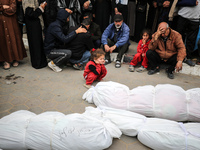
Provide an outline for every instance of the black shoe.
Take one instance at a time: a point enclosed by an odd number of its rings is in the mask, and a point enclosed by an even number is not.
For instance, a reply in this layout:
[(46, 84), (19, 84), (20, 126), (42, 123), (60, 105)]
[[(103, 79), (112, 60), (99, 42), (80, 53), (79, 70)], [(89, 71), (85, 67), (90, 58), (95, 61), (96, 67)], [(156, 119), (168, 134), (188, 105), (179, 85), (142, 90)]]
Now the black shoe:
[(174, 74), (169, 72), (168, 71), (167, 75), (169, 79), (174, 79)]
[(159, 72), (159, 69), (153, 69), (155, 70), (150, 70), (148, 71), (148, 75), (151, 75), (156, 73)]
[(110, 64), (111, 62), (111, 60), (107, 59), (105, 59), (105, 64), (104, 65)]
[(195, 66), (195, 64), (192, 60), (188, 59), (184, 62), (190, 66)]

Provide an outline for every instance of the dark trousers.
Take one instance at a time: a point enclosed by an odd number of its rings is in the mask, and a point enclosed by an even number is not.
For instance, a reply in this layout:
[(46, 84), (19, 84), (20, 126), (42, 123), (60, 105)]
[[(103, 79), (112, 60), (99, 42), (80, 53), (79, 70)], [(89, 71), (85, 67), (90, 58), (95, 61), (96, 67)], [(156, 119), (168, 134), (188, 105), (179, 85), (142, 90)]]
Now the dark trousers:
[(148, 61), (149, 65), (150, 65), (152, 70), (156, 69), (156, 67), (159, 67), (161, 63), (166, 63), (170, 65), (168, 68), (168, 72), (173, 72), (175, 69), (175, 67), (177, 63), (177, 54), (175, 54), (166, 61), (166, 62), (162, 60), (162, 59), (157, 52), (152, 50), (148, 50), (146, 53), (146, 54)]
[(177, 25), (177, 31), (182, 35), (183, 41), (186, 41), (186, 46), (187, 58), (191, 58), (191, 54), (194, 50), (196, 39), (198, 33), (199, 27), (199, 22), (197, 22), (191, 21), (187, 19), (180, 16), (178, 16)]
[(100, 40), (93, 41), (93, 42), (95, 49), (100, 48), (101, 44), (101, 40), (99, 39)]
[[(121, 61), (123, 54), (128, 51), (129, 44), (127, 43), (122, 46), (117, 48), (112, 52), (118, 52), (117, 59), (119, 61)], [(109, 45), (110, 47), (116, 44), (112, 41), (113, 40), (107, 39), (108, 43), (108, 47)], [(106, 52), (105, 59), (110, 60), (110, 52)], [(103, 46), (104, 52), (105, 50)]]
[(72, 54), (73, 53), (69, 50), (65, 49), (55, 49), (51, 51), (47, 56), (47, 57), (53, 61), (55, 65), (59, 66), (60, 65), (68, 61), (70, 58)]

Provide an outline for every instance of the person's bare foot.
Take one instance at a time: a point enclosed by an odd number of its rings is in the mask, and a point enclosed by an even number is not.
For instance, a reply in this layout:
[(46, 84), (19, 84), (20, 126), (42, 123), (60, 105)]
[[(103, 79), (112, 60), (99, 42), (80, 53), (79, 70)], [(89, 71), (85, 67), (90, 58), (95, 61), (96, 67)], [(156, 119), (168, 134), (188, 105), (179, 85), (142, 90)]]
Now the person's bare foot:
[(14, 61), (12, 65), (15, 67), (19, 66), (19, 62), (18, 61)]
[(6, 62), (4, 62), (4, 64), (3, 69), (7, 70), (10, 69), (10, 63)]

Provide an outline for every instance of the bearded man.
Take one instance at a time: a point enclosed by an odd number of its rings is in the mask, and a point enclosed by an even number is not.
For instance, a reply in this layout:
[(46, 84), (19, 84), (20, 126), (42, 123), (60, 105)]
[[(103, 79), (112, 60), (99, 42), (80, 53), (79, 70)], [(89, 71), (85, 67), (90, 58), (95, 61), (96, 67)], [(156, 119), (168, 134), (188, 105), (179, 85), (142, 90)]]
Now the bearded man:
[(111, 23), (105, 30), (102, 35), (101, 41), (103, 45), (103, 48), (106, 53), (105, 58), (105, 65), (111, 63), (110, 54), (110, 53), (114, 52), (118, 52), (117, 59), (115, 65), (116, 68), (120, 68), (121, 66), (121, 60), (124, 53), (128, 51), (128, 48), (130, 44), (129, 41), (129, 34), (130, 30), (128, 26), (123, 22), (123, 18), (122, 14), (116, 14), (114, 17), (114, 23)]

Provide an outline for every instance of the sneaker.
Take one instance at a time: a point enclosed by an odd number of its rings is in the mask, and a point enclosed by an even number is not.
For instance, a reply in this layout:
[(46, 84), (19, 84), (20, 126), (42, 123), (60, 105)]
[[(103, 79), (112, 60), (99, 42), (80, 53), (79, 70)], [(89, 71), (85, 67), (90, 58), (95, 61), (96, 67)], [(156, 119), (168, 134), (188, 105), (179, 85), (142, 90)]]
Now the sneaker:
[(128, 68), (130, 72), (134, 72), (135, 69), (133, 65), (129, 65), (129, 68)]
[(142, 72), (146, 71), (147, 69), (142, 66), (138, 68), (137, 67), (136, 71), (141, 73)]
[(111, 60), (107, 59), (105, 59), (105, 64), (104, 65), (110, 64), (111, 62)]
[(48, 64), (48, 65), (53, 71), (57, 72), (61, 72), (63, 70), (57, 66), (52, 62), (54, 61), (50, 61)]
[(120, 68), (121, 67), (121, 63), (118, 59), (115, 64), (116, 69), (117, 68)]
[(184, 62), (190, 66), (195, 66), (195, 63), (190, 59), (188, 59)]
[(89, 89), (91, 88), (91, 85), (84, 84), (83, 86)]

